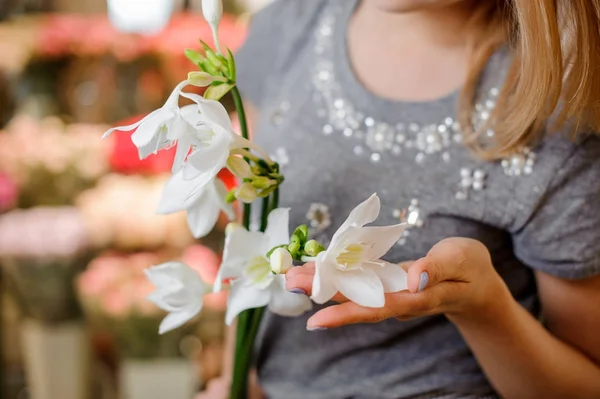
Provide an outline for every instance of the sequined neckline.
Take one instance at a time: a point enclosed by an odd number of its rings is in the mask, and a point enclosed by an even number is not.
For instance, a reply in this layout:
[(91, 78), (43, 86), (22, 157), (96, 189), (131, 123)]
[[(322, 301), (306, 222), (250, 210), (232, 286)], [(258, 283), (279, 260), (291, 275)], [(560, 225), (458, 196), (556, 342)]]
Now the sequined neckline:
[[(321, 132), (327, 136), (339, 134), (355, 143), (353, 150), (355, 155), (361, 157), (366, 156), (374, 163), (378, 163), (388, 155), (397, 156), (406, 153), (418, 163), (422, 163), (432, 155), (448, 163), (451, 157), (449, 149), (452, 144), (462, 142), (462, 133), (459, 125), (451, 115), (456, 114), (456, 93), (436, 101), (411, 103), (401, 102), (380, 98), (368, 92), (354, 77), (349, 65), (343, 66), (340, 73), (338, 65), (346, 63), (335, 57), (340, 41), (345, 42), (347, 23), (350, 19), (357, 4), (355, 0), (353, 3), (331, 3), (321, 16), (315, 31), (314, 44), (315, 59), (312, 75), (312, 81), (315, 89), (313, 98), (318, 107), (317, 115), (325, 121)], [(495, 104), (494, 100), (498, 93), (498, 89), (494, 88), (489, 92), (486, 100), (476, 105), (471, 122), (476, 126), (488, 118)], [(398, 123), (397, 118), (399, 110), (402, 114), (424, 119), (406, 120)], [(341, 80), (339, 75), (346, 67), (351, 75)], [(363, 112), (367, 109), (373, 113), (367, 115)], [(396, 121), (386, 120), (393, 117)], [(494, 136), (491, 130), (488, 135)]]

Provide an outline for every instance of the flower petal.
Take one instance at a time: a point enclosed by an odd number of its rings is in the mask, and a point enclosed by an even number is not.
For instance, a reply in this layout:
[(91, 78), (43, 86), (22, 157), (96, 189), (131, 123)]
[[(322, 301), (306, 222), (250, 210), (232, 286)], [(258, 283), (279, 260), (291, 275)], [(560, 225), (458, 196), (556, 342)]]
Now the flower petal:
[(156, 113), (160, 111), (160, 109), (154, 111), (149, 114), (144, 118), (133, 124), (124, 126), (115, 127), (108, 130), (103, 134), (102, 139), (104, 139), (108, 137), (115, 131), (129, 131), (133, 130), (139, 126), (144, 122), (146, 118), (153, 116)]
[(279, 208), (270, 212), (268, 216), (267, 227), (265, 231), (265, 235), (268, 240), (266, 251), (267, 252), (274, 247), (285, 244), (289, 244), (290, 240), (289, 223), (289, 208)]
[(214, 177), (209, 173), (202, 174), (191, 180), (185, 180), (183, 177), (183, 168), (171, 177), (164, 187), (162, 196), (158, 206), (157, 212), (161, 214), (168, 214), (184, 210), (192, 206), (199, 197), (203, 195), (207, 184), (209, 184)]
[(182, 311), (170, 313), (164, 318), (159, 327), (159, 334), (163, 334), (170, 331), (175, 329), (181, 326), (196, 316), (200, 312), (201, 308), (187, 309)]
[(385, 266), (367, 265), (363, 265), (363, 269), (370, 269), (375, 272), (381, 281), (385, 293), (390, 293), (402, 291), (408, 289), (407, 284), (407, 274), (405, 270), (397, 264), (390, 263), (381, 261)]
[(285, 275), (275, 275), (273, 283), (270, 288), (272, 292), (272, 296), (268, 306), (270, 311), (281, 316), (290, 316), (288, 317), (298, 316), (312, 309), (312, 304), (310, 300), (307, 296), (292, 293), (286, 290)]
[(383, 307), (385, 303), (384, 289), (381, 281), (374, 271), (369, 269), (361, 271), (357, 270), (335, 271), (334, 282), (336, 287), (345, 297), (361, 306), (374, 308)]
[(245, 310), (255, 308), (259, 308), (267, 305), (271, 298), (271, 293), (270, 289), (259, 289), (251, 285), (246, 285), (242, 278), (240, 281), (237, 281), (232, 284), (229, 296), (226, 317), (226, 324), (230, 325), (239, 314)]
[(136, 147), (140, 148), (145, 146), (152, 142), (153, 139), (165, 125), (170, 120), (175, 117), (175, 113), (167, 109), (162, 108), (157, 113), (152, 113), (144, 119), (135, 132), (131, 136), (132, 141)]
[(172, 173), (176, 173), (182, 168), (187, 157), (190, 151), (193, 141), (191, 137), (187, 136), (182, 136), (184, 137), (179, 138), (177, 145), (176, 152), (173, 163), (172, 168)]
[(338, 291), (333, 281), (336, 266), (328, 262), (326, 253), (322, 252), (317, 258), (315, 270), (315, 274), (313, 278), (312, 294), (311, 299), (318, 304), (323, 304), (329, 301)]
[(215, 134), (207, 147), (201, 148), (193, 152), (188, 157), (184, 170), (184, 179), (189, 180), (194, 178), (199, 174), (203, 172), (210, 172), (215, 176), (221, 169), (225, 167), (227, 159), (229, 156), (229, 144), (231, 140), (223, 134)]
[(220, 204), (214, 201), (214, 197), (210, 195), (206, 190), (196, 201), (193, 205), (187, 208), (187, 221), (194, 238), (202, 238), (212, 231), (218, 220), (220, 213)]
[(218, 101), (210, 100), (196, 94), (184, 92), (181, 92), (181, 96), (191, 100), (198, 104), (200, 112), (200, 118), (205, 122), (209, 122), (220, 126), (229, 132), (233, 131), (231, 119), (224, 106)]
[[(243, 267), (248, 261), (257, 256), (265, 256), (266, 254), (261, 251), (264, 234), (259, 232), (250, 232), (242, 228), (235, 229), (226, 235), (223, 253), (223, 265), (229, 267), (239, 270), (240, 276), (243, 271)], [(235, 277), (233, 276), (223, 276), (226, 277)]]
[(353, 209), (348, 217), (336, 232), (332, 238), (330, 246), (335, 246), (339, 240), (340, 236), (344, 234), (350, 227), (361, 227), (374, 221), (375, 221), (379, 214), (380, 210), (380, 202), (379, 198), (375, 193), (373, 195)]
[(400, 224), (391, 226), (370, 226), (358, 228), (350, 228), (344, 236), (344, 243), (359, 243), (364, 245), (365, 249), (362, 254), (363, 261), (374, 260), (383, 257), (402, 236), (406, 228), (407, 224)]

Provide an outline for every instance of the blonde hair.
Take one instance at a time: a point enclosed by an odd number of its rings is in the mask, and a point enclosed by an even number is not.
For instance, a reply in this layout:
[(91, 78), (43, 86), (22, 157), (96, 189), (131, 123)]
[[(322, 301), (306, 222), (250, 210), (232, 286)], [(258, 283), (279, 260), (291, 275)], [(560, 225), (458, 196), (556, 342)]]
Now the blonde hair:
[[(479, 28), (476, 40), (472, 42), (472, 66), (459, 103), (459, 121), (467, 132), (466, 142), (477, 154), (488, 159), (498, 159), (526, 146), (534, 144), (546, 130), (546, 125), (552, 130), (562, 129), (569, 124), (572, 139), (582, 131), (600, 132), (600, 0), (489, 0), (482, 3), (470, 22)], [(477, 86), (482, 72), (492, 54), (500, 47), (507, 44), (511, 47), (512, 63), (494, 110), (487, 125), (477, 131), (472, 128), (470, 122)], [(489, 128), (494, 128), (496, 141), (492, 146), (484, 145), (479, 139), (481, 132)]]

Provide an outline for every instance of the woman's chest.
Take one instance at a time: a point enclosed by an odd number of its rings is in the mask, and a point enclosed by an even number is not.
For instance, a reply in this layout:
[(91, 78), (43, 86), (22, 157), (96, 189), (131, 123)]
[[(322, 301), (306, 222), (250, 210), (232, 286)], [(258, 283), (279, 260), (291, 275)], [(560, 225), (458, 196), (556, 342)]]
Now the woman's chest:
[(281, 205), (291, 208), (292, 226), (307, 223), (314, 237), (326, 243), (354, 207), (375, 192), (381, 199), (381, 212), (376, 224), (408, 223), (410, 227), (390, 253), (390, 260), (401, 260), (422, 256), (438, 241), (446, 237), (459, 236), (476, 238), (491, 246), (506, 242), (506, 233), (502, 231), (510, 219), (513, 196), (517, 177), (508, 175), (518, 173), (526, 177), (534, 167), (534, 155), (522, 153), (519, 158), (508, 164), (484, 162), (473, 157), (461, 142), (462, 136), (451, 113), (437, 116), (437, 120), (426, 121), (424, 117), (416, 121), (392, 116), (384, 123), (366, 115), (358, 126), (345, 116), (324, 114), (309, 92), (299, 96), (300, 88), (291, 99), (282, 99), (273, 106), (264, 108), (256, 140), (280, 163), (285, 180), (281, 190)]

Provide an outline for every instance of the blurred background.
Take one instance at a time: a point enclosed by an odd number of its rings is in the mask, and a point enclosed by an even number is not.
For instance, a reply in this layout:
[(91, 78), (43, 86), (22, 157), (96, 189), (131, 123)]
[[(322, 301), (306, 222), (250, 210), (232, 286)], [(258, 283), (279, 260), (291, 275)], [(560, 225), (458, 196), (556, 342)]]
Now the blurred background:
[[(206, 281), (215, 278), (219, 263), (225, 219), (217, 225), (215, 232), (199, 242), (191, 237), (183, 214), (157, 216), (154, 211), (174, 155), (168, 150), (141, 162), (127, 132), (113, 134), (109, 140), (99, 140), (108, 126), (130, 124), (163, 104), (172, 88), (195, 67), (182, 56), (185, 48), (200, 48), (199, 39), (212, 43), (210, 29), (201, 16), (201, 0), (0, 0), (0, 263), (2, 358), (0, 378), (1, 398), (18, 399), (189, 399), (220, 371), (224, 334), (223, 318), (226, 298), (219, 294), (208, 297), (201, 315), (183, 328), (159, 337), (157, 331), (164, 314), (144, 298), (154, 289), (145, 279), (143, 269), (167, 260), (180, 259), (196, 269)], [(221, 43), (235, 51), (243, 42), (249, 16), (270, 0), (225, 0), (226, 15), (220, 27)], [(221, 176), (232, 186), (236, 182), (223, 171)]]

